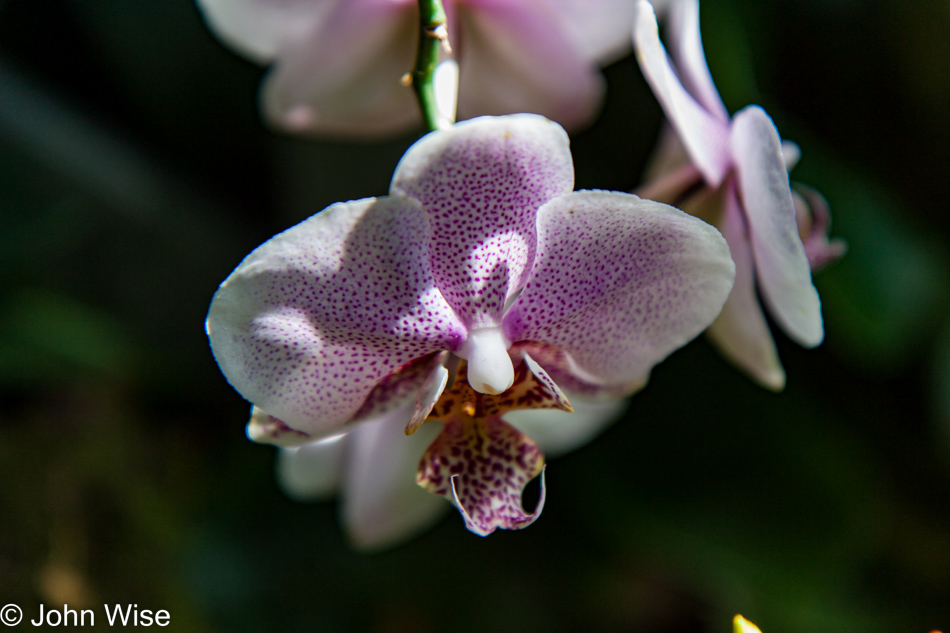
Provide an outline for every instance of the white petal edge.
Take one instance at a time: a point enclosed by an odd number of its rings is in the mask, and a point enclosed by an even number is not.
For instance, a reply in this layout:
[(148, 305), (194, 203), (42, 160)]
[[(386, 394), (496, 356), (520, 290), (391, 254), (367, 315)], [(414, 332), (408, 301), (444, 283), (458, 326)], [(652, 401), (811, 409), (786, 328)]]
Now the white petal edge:
[(295, 0), (197, 0), (197, 4), (210, 29), (227, 45), (259, 64), (263, 64), (273, 59), (281, 48), (292, 42), (299, 42), (305, 37), (332, 7), (333, 1)]
[(770, 313), (789, 336), (804, 347), (815, 347), (822, 342), (824, 335), (819, 296), (812, 282), (810, 267), (798, 229), (795, 209), (778, 131), (769, 116), (759, 106), (748, 106), (734, 117), (731, 138), (732, 151), (736, 165), (742, 202), (749, 228), (759, 287)]
[(699, 1), (695, 0), (676, 0), (669, 5), (669, 20), (667, 32), (670, 36), (672, 55), (684, 85), (687, 89), (706, 110), (723, 122), (729, 122), (729, 115), (715, 85), (707, 64), (701, 38)]
[(652, 6), (645, 0), (638, 0), (633, 30), (635, 52), (641, 69), (671, 123), (677, 131), (693, 160), (710, 186), (719, 186), (731, 164), (729, 153), (728, 123), (720, 120), (703, 108), (681, 83), (660, 40), (656, 18)]

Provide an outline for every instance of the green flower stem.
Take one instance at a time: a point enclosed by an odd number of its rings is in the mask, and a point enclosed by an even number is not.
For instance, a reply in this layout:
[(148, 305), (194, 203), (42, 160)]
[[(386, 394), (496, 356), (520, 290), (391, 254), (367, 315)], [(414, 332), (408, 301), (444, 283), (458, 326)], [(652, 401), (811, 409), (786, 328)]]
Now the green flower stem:
[(412, 73), (412, 84), (428, 131), (438, 130), (438, 113), (433, 82), (434, 73), (439, 60), (439, 51), (442, 46), (447, 46), (446, 15), (441, 0), (418, 0), (420, 15), (420, 25), (418, 49), (415, 67)]

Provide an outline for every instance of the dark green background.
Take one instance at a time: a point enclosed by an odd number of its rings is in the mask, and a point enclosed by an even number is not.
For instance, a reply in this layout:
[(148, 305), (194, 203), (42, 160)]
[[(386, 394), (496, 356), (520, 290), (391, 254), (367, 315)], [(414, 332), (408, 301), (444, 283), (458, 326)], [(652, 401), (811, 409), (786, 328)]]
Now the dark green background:
[[(588, 447), (550, 463), (545, 515), (527, 531), (476, 538), (455, 514), (407, 545), (377, 556), (355, 553), (345, 544), (332, 503), (301, 505), (284, 498), (273, 480), (274, 451), (244, 438), (247, 405), (225, 382), (211, 358), (202, 325), (213, 289), (253, 246), (332, 202), (385, 193), (394, 165), (416, 134), (377, 145), (313, 141), (274, 135), (261, 126), (255, 104), (262, 70), (231, 54), (213, 39), (188, 0), (0, 0), (0, 604), (18, 603), (31, 615), (39, 605), (125, 603), (172, 612), (172, 630), (201, 632), (328, 631), (553, 631), (726, 632), (732, 615), (740, 611), (769, 633), (910, 633), (950, 628), (950, 271), (948, 264), (950, 141), (950, 1), (709, 0), (703, 4), (704, 37), (712, 71), (731, 110), (760, 102), (805, 155), (792, 176), (823, 191), (832, 205), (835, 232), (852, 247), (846, 260), (818, 275), (828, 338), (819, 350), (805, 351), (777, 335), (790, 386), (779, 396), (756, 389), (698, 340), (660, 366), (625, 418)], [(631, 57), (608, 68), (609, 98), (597, 126), (573, 137), (578, 188), (633, 189), (659, 128), (660, 112)]]

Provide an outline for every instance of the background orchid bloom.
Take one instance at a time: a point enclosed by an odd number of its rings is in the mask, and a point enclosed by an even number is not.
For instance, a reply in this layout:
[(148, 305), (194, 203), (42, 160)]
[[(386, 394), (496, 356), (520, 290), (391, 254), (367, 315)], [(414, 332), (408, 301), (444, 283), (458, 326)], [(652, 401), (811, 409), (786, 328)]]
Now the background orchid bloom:
[[(784, 387), (785, 375), (756, 292), (756, 287), (775, 322), (795, 341), (808, 348), (820, 345), (824, 335), (819, 296), (811, 280), (810, 264), (821, 265), (843, 254), (843, 245), (827, 242), (828, 217), (826, 207), (810, 208), (805, 199), (791, 191), (787, 172), (799, 156), (797, 145), (782, 142), (772, 120), (759, 106), (749, 106), (730, 118), (709, 73), (701, 43), (698, 0), (677, 0), (669, 5), (670, 59), (659, 37), (656, 17), (651, 3), (641, 0), (635, 6), (634, 45), (639, 65), (659, 101), (675, 134), (664, 133), (649, 182), (638, 192), (643, 196), (672, 203), (718, 227), (728, 242), (737, 267), (736, 284), (720, 316), (707, 331), (710, 338), (729, 359), (762, 385), (778, 391)], [(801, 209), (801, 228), (796, 205)]]
[[(417, 0), (197, 0), (207, 22), (216, 35), (236, 51), (260, 64), (274, 63), (262, 87), (261, 100), (266, 117), (278, 129), (364, 137), (393, 134), (417, 125), (421, 118), (412, 91), (400, 83), (400, 78), (412, 68), (416, 54), (418, 23)], [(613, 61), (628, 52), (633, 5), (627, 0), (445, 0), (451, 45), (460, 65), (459, 118), (525, 112), (540, 113), (570, 128), (586, 125), (597, 111), (605, 85), (596, 65)]]
[[(726, 243), (714, 228), (672, 207), (627, 194), (599, 191), (573, 192), (573, 164), (564, 130), (536, 114), (471, 120), (425, 136), (406, 152), (395, 171), (389, 196), (337, 204), (275, 237), (251, 253), (219, 287), (209, 311), (207, 328), (215, 358), (230, 383), (256, 407), (247, 431), (251, 439), (283, 446), (303, 446), (347, 430), (343, 486), (348, 501), (344, 511), (359, 541), (372, 544), (410, 530), (436, 513), (433, 503), (402, 497), (405, 479), (397, 476), (415, 461), (417, 483), (454, 501), (471, 531), (484, 535), (497, 528), (522, 528), (538, 516), (519, 507), (523, 484), (541, 472), (544, 457), (535, 442), (503, 419), (510, 410), (571, 407), (560, 388), (585, 398), (615, 398), (643, 387), (653, 366), (707, 327), (726, 301), (735, 271)], [(434, 436), (414, 436), (440, 424), (445, 428)], [(299, 450), (333, 452), (326, 443)]]

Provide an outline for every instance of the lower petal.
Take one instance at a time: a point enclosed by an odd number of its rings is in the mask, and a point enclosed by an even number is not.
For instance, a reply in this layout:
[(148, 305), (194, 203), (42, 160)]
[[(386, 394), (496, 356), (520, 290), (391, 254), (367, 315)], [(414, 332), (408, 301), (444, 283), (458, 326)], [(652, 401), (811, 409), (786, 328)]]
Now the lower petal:
[(397, 414), (356, 425), (347, 435), (346, 465), (342, 481), (342, 519), (349, 538), (358, 549), (375, 550), (390, 547), (408, 539), (435, 523), (449, 507), (443, 500), (428, 494), (415, 485), (415, 477), (420, 458), (439, 433), (439, 424), (426, 424), (410, 437), (405, 435), (404, 429), (411, 410), (407, 409)]
[(310, 501), (321, 500), (333, 495), (338, 487), (345, 445), (346, 434), (341, 434), (295, 448), (283, 449), (279, 452), (277, 466), (277, 477), (279, 485), (288, 496), (300, 501)]
[(544, 501), (544, 488), (542, 480), (541, 497), (535, 510), (529, 513), (523, 509), (521, 498), (526, 484), (541, 473), (544, 467), (544, 455), (531, 439), (498, 417), (480, 419), (455, 419), (447, 421), (442, 432), (427, 450), (419, 463), (417, 483), (429, 492), (446, 497), (454, 502), (461, 512), (467, 528), (474, 533), (484, 537), (497, 529), (521, 529), (533, 523), (541, 513)]
[(722, 354), (759, 384), (774, 391), (781, 391), (785, 385), (786, 376), (778, 357), (776, 347), (760, 305), (755, 286), (755, 265), (743, 217), (732, 185), (728, 185), (716, 196), (720, 201), (724, 200), (725, 207), (719, 227), (729, 246), (736, 265), (736, 282), (721, 313), (705, 333)]

